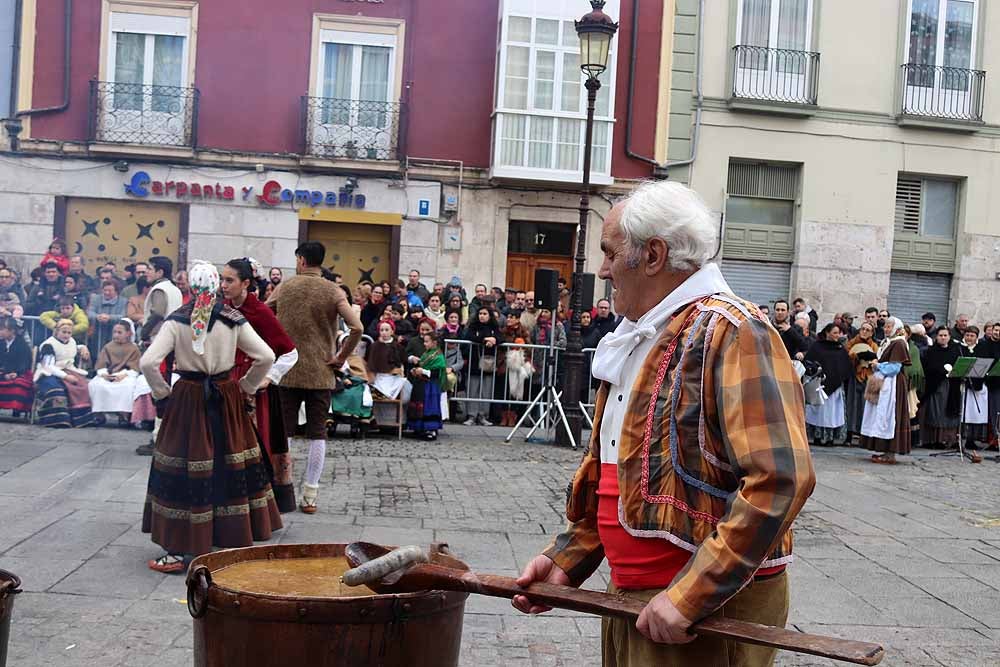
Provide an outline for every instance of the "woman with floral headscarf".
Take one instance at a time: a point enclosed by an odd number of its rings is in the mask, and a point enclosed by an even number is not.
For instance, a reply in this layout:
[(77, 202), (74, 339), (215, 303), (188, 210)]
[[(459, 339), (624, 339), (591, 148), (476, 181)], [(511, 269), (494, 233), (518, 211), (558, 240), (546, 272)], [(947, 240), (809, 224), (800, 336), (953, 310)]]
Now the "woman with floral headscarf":
[[(178, 574), (186, 569), (186, 556), (207, 553), (214, 547), (247, 547), (255, 540), (267, 540), (282, 524), (256, 434), (244, 403), (262, 384), (276, 357), (240, 312), (215, 299), (221, 283), (218, 271), (208, 263), (196, 263), (189, 272), (193, 300), (169, 315), (139, 364), (164, 417), (155, 444), (141, 529), (168, 552), (147, 564), (153, 571)], [(159, 372), (160, 362), (172, 353), (178, 380), (171, 388)], [(237, 382), (231, 375), (238, 349), (251, 360), (248, 370)]]
[(911, 447), (910, 415), (908, 397), (909, 386), (907, 374), (902, 370), (911, 363), (903, 322), (895, 317), (888, 317), (884, 326), (885, 337), (879, 346), (877, 354), (878, 363), (865, 391), (866, 401), (862, 420), (860, 446), (878, 453), (870, 457), (873, 463), (896, 464), (896, 454), (909, 454)]

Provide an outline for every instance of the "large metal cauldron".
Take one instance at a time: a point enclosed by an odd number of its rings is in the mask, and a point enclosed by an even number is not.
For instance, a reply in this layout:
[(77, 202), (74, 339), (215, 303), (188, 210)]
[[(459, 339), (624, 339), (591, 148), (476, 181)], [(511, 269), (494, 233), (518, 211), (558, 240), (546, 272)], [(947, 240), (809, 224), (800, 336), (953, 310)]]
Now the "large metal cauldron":
[(14, 596), (20, 592), (21, 581), (17, 576), (4, 570), (0, 570), (0, 667), (5, 667), (6, 661)]
[[(187, 577), (189, 610), (194, 618), (194, 667), (284, 667), (291, 664), (312, 667), (395, 667), (445, 667), (458, 666), (466, 593), (436, 591), (408, 594), (353, 597), (298, 597), (264, 594), (229, 589), (213, 581), (212, 573), (240, 562), (276, 559), (316, 558), (343, 559), (345, 544), (289, 544), (226, 550), (200, 556), (192, 562)], [(464, 563), (432, 547), (431, 561), (467, 570)]]

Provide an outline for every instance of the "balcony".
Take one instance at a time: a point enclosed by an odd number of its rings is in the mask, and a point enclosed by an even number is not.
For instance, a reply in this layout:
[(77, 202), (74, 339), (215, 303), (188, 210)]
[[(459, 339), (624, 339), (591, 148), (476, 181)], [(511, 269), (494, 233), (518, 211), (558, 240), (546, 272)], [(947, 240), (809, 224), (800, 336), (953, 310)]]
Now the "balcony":
[(913, 125), (972, 131), (984, 122), (982, 118), (986, 71), (908, 63), (901, 66), (902, 101), (899, 121), (901, 125)]
[(91, 81), (90, 98), (90, 141), (106, 143), (182, 147), (195, 147), (197, 143), (197, 126), (199, 91), (195, 88), (95, 81)]
[(304, 135), (304, 155), (332, 159), (391, 161), (400, 159), (400, 133), (405, 107), (402, 103), (357, 100), (303, 96), (301, 100)]
[(733, 108), (751, 111), (761, 111), (794, 115), (811, 115), (817, 103), (817, 95), (820, 53), (742, 45), (738, 45), (733, 48), (733, 81), (732, 94), (729, 104)]

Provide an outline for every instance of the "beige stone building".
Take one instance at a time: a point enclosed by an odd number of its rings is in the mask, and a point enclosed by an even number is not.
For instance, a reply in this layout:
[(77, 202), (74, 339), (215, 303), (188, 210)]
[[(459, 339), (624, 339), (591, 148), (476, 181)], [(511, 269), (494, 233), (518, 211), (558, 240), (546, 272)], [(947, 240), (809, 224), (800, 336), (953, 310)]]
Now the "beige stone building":
[(1000, 11), (998, 3), (973, 0), (667, 0), (675, 16), (673, 39), (668, 155), (671, 160), (695, 159), (689, 167), (670, 169), (670, 177), (690, 183), (726, 221), (721, 263), (734, 288), (761, 302), (802, 295), (825, 319), (846, 309), (857, 314), (867, 305), (886, 306), (909, 322), (930, 309), (942, 320), (967, 312), (977, 324), (1000, 317), (1000, 88), (996, 84), (1000, 59)]

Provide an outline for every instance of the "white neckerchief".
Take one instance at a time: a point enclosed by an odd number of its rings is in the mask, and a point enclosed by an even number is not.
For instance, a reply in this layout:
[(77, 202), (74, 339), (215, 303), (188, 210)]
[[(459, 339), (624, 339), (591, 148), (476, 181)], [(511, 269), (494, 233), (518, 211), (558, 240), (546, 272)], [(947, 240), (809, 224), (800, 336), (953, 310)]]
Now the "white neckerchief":
[(709, 295), (732, 292), (716, 263), (708, 263), (692, 275), (655, 306), (634, 322), (624, 317), (613, 332), (600, 340), (592, 362), (592, 373), (595, 378), (607, 381), (614, 385), (620, 385), (623, 366), (631, 351), (644, 340), (655, 336), (672, 314), (680, 308)]

